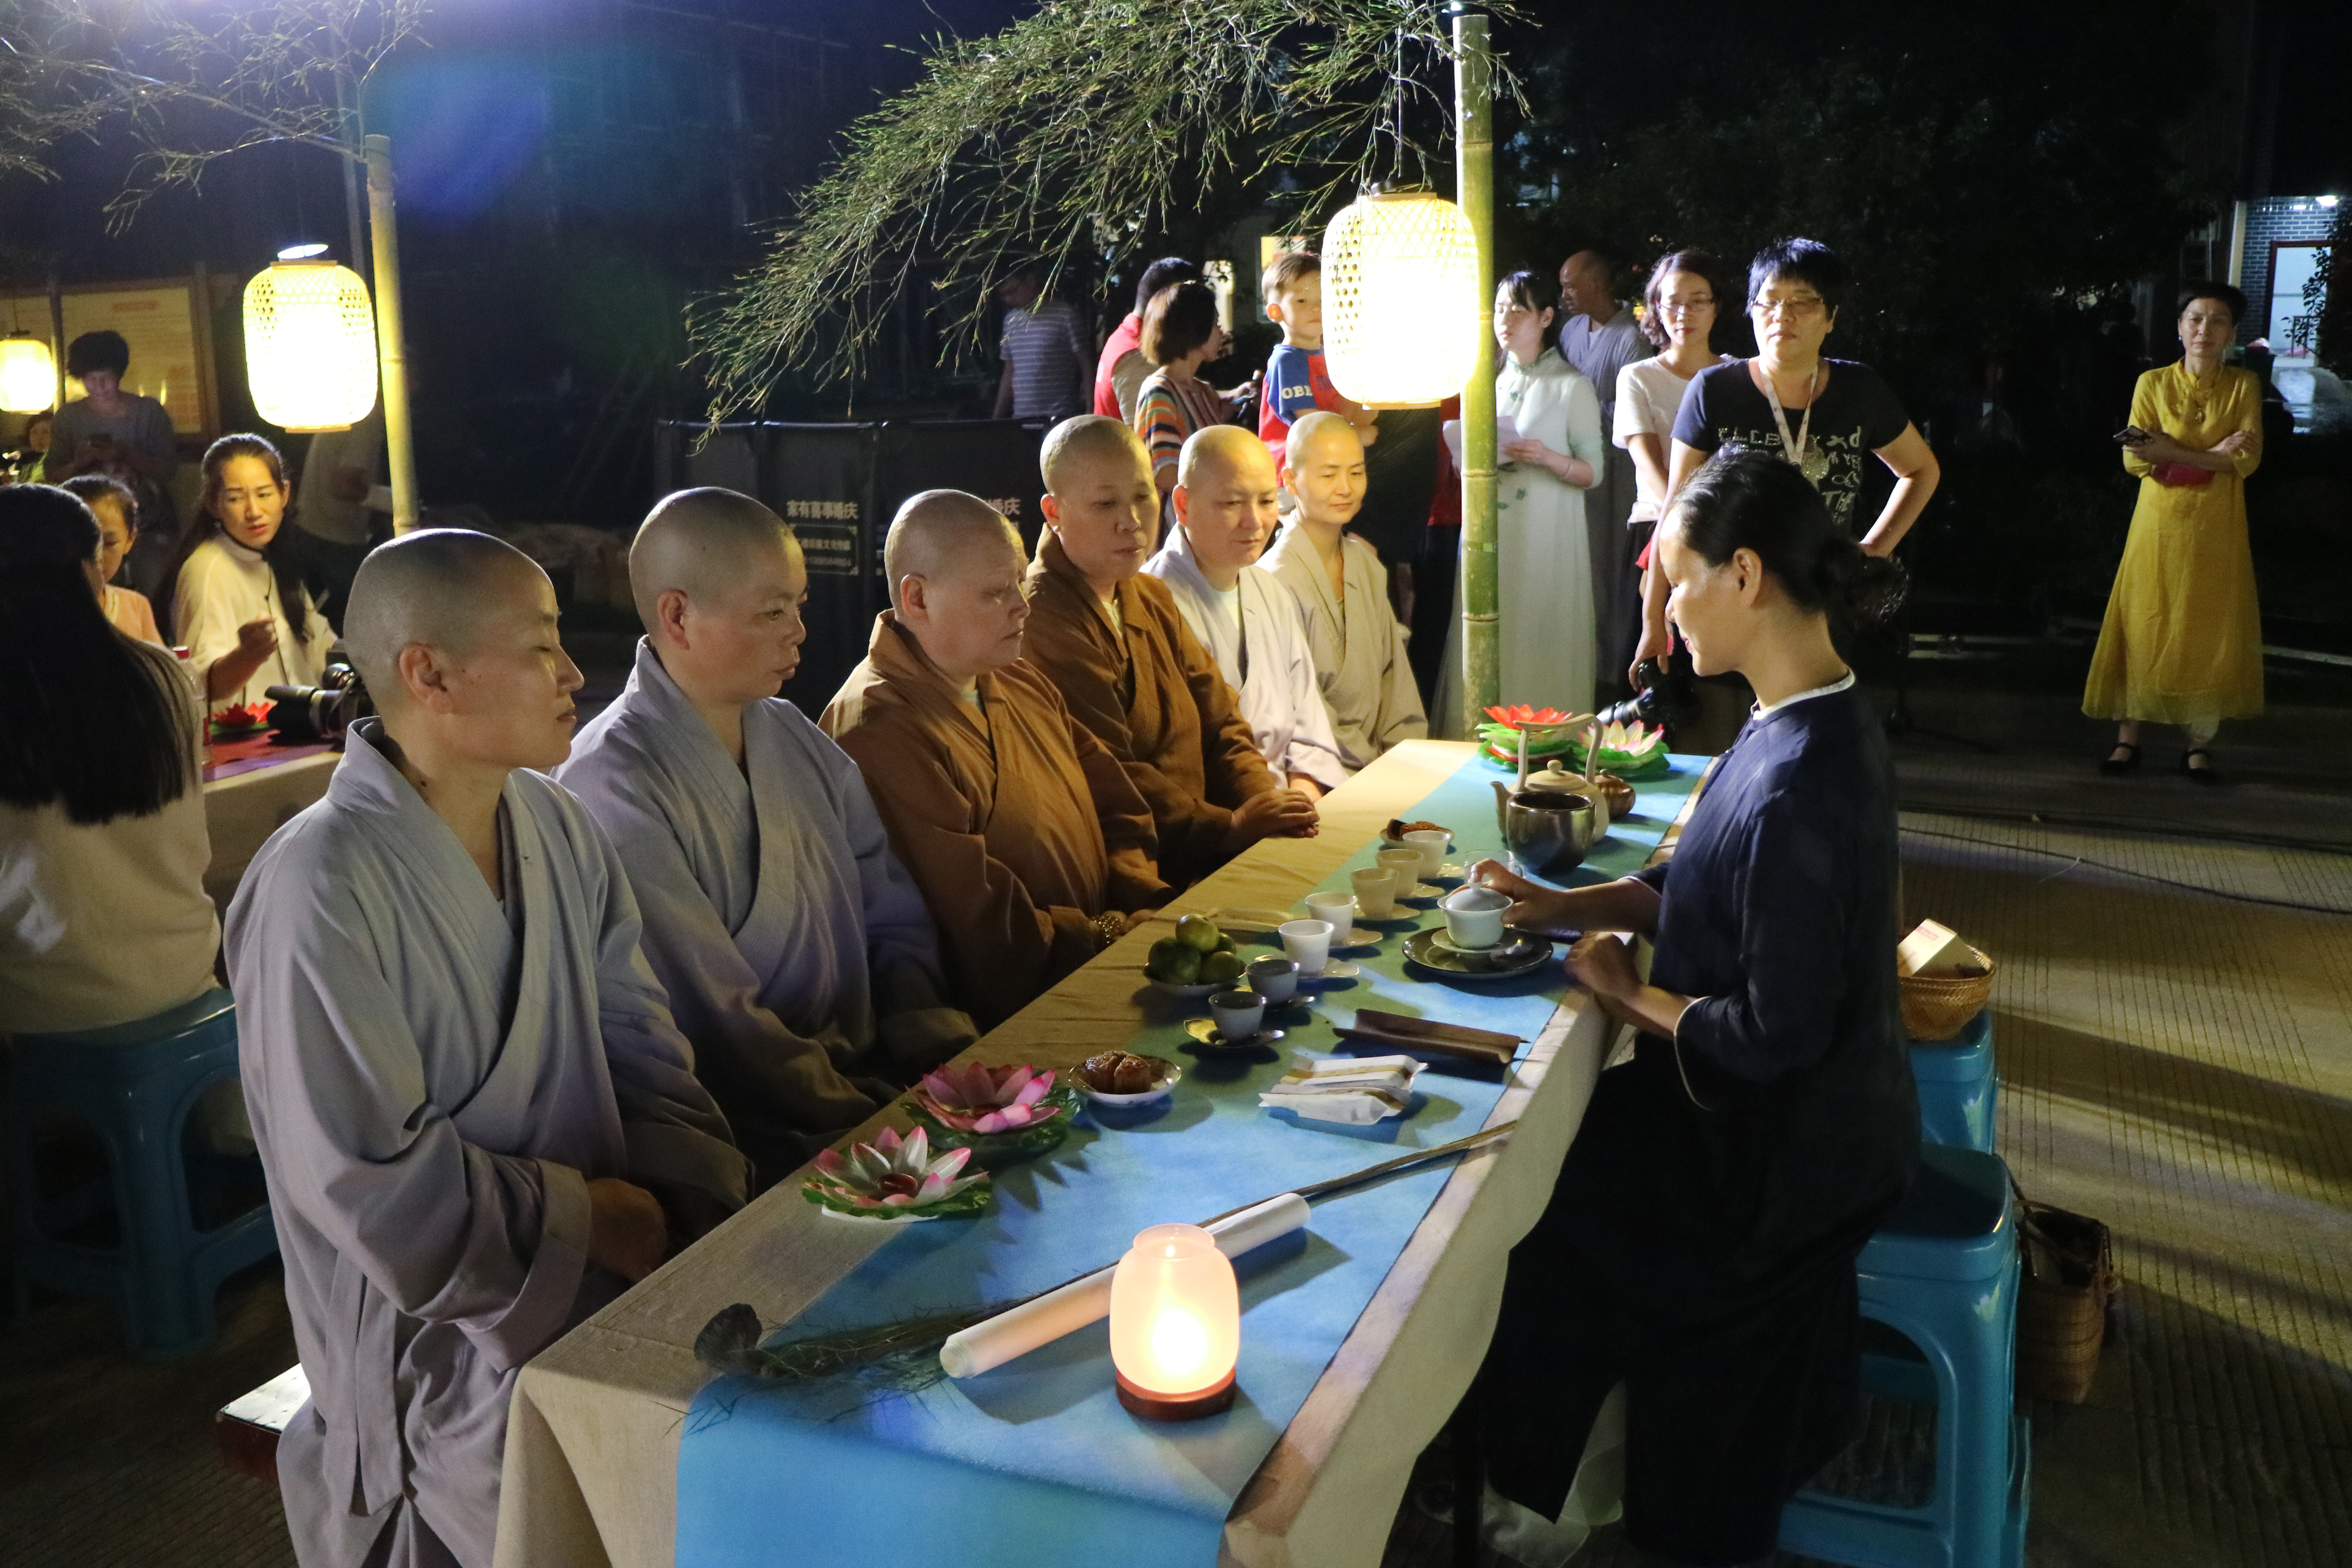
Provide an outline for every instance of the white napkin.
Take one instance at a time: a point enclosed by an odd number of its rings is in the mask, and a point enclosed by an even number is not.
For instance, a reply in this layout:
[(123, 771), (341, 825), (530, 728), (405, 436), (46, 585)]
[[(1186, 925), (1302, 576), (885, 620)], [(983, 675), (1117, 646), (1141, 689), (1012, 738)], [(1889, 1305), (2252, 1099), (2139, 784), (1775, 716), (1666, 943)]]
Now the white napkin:
[(1262, 1109), (1286, 1109), (1310, 1119), (1360, 1125), (1403, 1113), (1410, 1103), (1414, 1083), (1425, 1064), (1410, 1056), (1318, 1058), (1299, 1053), (1291, 1070), (1259, 1097)]

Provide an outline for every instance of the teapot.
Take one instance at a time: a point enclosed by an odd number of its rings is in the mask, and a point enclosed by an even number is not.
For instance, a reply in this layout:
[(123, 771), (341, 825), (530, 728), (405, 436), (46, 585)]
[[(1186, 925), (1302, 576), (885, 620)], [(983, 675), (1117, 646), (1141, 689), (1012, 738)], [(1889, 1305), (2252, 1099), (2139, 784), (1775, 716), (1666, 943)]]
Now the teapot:
[(1578, 866), (1607, 830), (1607, 807), (1596, 795), (1561, 788), (1536, 787), (1541, 773), (1528, 781), (1528, 787), (1516, 790), (1500, 780), (1490, 781), (1496, 796), (1497, 825), (1504, 844), (1524, 873), (1553, 879)]

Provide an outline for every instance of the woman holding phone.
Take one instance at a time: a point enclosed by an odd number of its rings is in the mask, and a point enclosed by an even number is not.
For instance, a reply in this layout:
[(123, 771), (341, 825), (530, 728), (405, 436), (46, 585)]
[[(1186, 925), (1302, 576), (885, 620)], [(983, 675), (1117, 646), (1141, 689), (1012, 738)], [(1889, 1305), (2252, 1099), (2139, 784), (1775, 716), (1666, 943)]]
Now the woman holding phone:
[(2221, 363), (2246, 306), (2242, 292), (2227, 284), (2198, 283), (2182, 291), (2177, 326), (2184, 354), (2178, 363), (2142, 374), (2136, 387), (2129, 426), (2118, 436), (2125, 468), (2140, 479), (2139, 494), (2087, 681), (2082, 710), (2089, 717), (2118, 721), (2116, 745), (2100, 765), (2104, 774), (2128, 774), (2139, 766), (2141, 722), (2176, 723), (2188, 736), (2179, 767), (2200, 785), (2220, 784), (2210, 748), (2222, 719), (2259, 713), (2263, 702), (2260, 610), (2248, 533), (2244, 483), (2262, 458), (2262, 388), (2253, 374)]

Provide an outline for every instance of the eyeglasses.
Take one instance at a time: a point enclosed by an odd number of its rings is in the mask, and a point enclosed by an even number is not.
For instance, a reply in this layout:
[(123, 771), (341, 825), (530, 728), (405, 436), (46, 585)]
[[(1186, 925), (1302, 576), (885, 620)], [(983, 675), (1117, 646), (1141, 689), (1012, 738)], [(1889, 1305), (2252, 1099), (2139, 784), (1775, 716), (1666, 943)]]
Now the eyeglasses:
[(1777, 315), (1801, 320), (1812, 316), (1823, 309), (1824, 302), (1820, 297), (1802, 297), (1783, 300), (1758, 299), (1750, 302), (1749, 310), (1759, 318), (1770, 319)]
[(1702, 310), (1712, 310), (1716, 302), (1712, 297), (1699, 297), (1686, 300), (1670, 300), (1661, 302), (1658, 308), (1662, 314), (1681, 315)]

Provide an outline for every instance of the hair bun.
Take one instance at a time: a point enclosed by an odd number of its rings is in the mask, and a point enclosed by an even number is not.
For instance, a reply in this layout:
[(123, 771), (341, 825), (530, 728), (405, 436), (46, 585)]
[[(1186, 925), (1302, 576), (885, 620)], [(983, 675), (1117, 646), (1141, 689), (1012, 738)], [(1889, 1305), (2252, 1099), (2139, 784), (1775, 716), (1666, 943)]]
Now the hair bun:
[(1906, 568), (1892, 558), (1873, 555), (1850, 540), (1839, 535), (1824, 542), (1818, 574), (1823, 598), (1833, 609), (1856, 625), (1879, 626), (1893, 616), (1908, 595), (1909, 576)]

